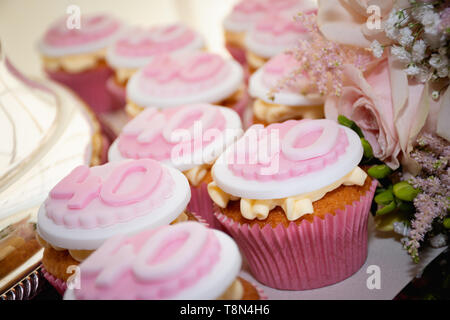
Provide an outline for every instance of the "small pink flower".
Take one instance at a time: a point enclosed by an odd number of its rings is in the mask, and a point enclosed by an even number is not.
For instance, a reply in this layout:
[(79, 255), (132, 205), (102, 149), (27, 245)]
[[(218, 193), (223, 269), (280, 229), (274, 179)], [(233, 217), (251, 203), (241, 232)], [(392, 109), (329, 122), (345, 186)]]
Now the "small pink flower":
[(447, 7), (442, 11), (440, 15), (441, 19), (440, 27), (441, 31), (444, 31), (450, 28), (450, 7)]

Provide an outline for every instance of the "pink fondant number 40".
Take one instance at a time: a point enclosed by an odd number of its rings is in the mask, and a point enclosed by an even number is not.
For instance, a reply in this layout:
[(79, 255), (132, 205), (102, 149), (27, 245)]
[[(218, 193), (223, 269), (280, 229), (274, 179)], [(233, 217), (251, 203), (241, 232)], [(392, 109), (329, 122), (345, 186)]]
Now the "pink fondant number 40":
[[(157, 162), (149, 159), (142, 159), (123, 163), (116, 167), (106, 180), (103, 182), (101, 178), (92, 174), (92, 170), (86, 166), (80, 166), (76, 168), (66, 177), (58, 183), (50, 193), (52, 199), (68, 200), (67, 205), (69, 209), (84, 209), (93, 199), (98, 198), (105, 204), (111, 206), (122, 206), (132, 204), (143, 200), (155, 189), (162, 175), (162, 168)], [(132, 174), (137, 172), (143, 172), (139, 182), (130, 191), (124, 192), (118, 192), (123, 182)]]

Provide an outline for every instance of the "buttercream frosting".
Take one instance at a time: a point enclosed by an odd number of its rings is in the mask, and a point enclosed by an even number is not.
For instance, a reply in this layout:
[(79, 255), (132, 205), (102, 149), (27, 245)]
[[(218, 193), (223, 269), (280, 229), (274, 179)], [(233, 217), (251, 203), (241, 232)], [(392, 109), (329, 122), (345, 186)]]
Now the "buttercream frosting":
[(206, 164), (204, 165), (200, 165), (188, 170), (183, 172), (188, 180), (192, 186), (198, 186), (200, 182), (204, 179), (210, 170), (211, 166), (212, 165)]
[(323, 118), (324, 114), (324, 110), (322, 105), (312, 106), (295, 107), (278, 104), (268, 103), (260, 99), (256, 99), (253, 104), (252, 111), (253, 109), (253, 114), (257, 119), (262, 120), (268, 123), (280, 122), (285, 121), (291, 119), (296, 119), (300, 118), (305, 119), (318, 119)]
[(126, 85), (126, 83), (129, 79), (138, 69), (134, 68), (119, 68), (115, 69), (115, 78), (116, 82), (124, 86)]
[(125, 106), (125, 110), (127, 114), (128, 115), (133, 118), (135, 117), (144, 110), (146, 109), (143, 107), (138, 106), (138, 105), (131, 101), (128, 101)]
[(257, 55), (254, 53), (250, 51), (246, 51), (245, 55), (246, 59), (247, 62), (250, 68), (251, 73), (255, 72), (258, 69), (264, 66), (264, 65), (268, 60), (268, 59)]
[(238, 279), (236, 279), (224, 293), (221, 297), (218, 298), (218, 300), (241, 300), (244, 294), (244, 288), (241, 281)]
[(236, 47), (242, 47), (242, 49), (245, 45), (245, 32), (234, 32), (227, 30), (225, 30), (225, 36), (224, 34), (225, 40), (227, 45), (230, 45)]
[(105, 49), (101, 49), (96, 51), (88, 53), (84, 53), (75, 55), (67, 55), (59, 57), (49, 57), (43, 56), (42, 60), (44, 65), (44, 68), (48, 71), (54, 71), (63, 70), (70, 73), (76, 73), (84, 71), (90, 69), (94, 68), (100, 64), (105, 58)]

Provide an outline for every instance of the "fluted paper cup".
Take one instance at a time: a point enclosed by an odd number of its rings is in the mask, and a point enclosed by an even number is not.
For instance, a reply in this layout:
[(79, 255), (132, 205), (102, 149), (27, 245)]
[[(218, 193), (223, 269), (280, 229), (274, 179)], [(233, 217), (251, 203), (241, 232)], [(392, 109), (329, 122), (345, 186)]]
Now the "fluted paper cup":
[(57, 278), (51, 274), (46, 270), (44, 266), (42, 266), (41, 269), (41, 271), (44, 277), (57, 291), (60, 295), (63, 295), (67, 288), (67, 284), (64, 280)]
[(196, 213), (191, 211), (188, 209), (190, 211), (186, 212), (189, 221), (195, 221), (200, 223), (204, 225), (205, 227), (210, 228), (210, 226), (208, 222), (206, 220)]
[(77, 73), (69, 73), (62, 71), (50, 71), (46, 70), (47, 75), (53, 80), (67, 86), (80, 96), (92, 109), (95, 113), (103, 113), (112, 110), (113, 108), (111, 96), (106, 86), (107, 81), (113, 72), (107, 65), (93, 69)]
[(338, 210), (333, 214), (326, 214), (324, 219), (315, 216), (313, 222), (303, 221), (298, 225), (292, 222), (287, 228), (281, 224), (274, 228), (269, 225), (261, 228), (257, 225), (239, 224), (221, 213), (216, 206), (215, 214), (226, 230), (236, 241), (247, 260), (249, 268), (256, 280), (269, 287), (284, 290), (306, 290), (328, 286), (348, 278), (361, 268), (367, 257), (367, 229), (368, 217), (377, 182), (375, 179), (368, 191), (362, 198), (351, 205), (346, 205), (343, 210)]
[(268, 300), (268, 298), (264, 291), (263, 290), (263, 289), (258, 286), (258, 285), (251, 281), (249, 281), (256, 289), (258, 293), (259, 297), (259, 300)]
[(246, 52), (242, 47), (240, 47), (230, 44), (226, 44), (226, 48), (233, 58), (242, 65), (245, 66), (247, 65)]
[(116, 82), (113, 75), (107, 81), (106, 86), (109, 93), (111, 97), (112, 102), (111, 100), (112, 108), (115, 109), (120, 109), (125, 107), (126, 101), (126, 91), (125, 87), (123, 87), (116, 83)]
[(107, 163), (108, 152), (110, 145), (110, 140), (104, 135), (102, 135), (102, 147), (100, 155), (100, 164), (104, 164)]
[(243, 93), (241, 98), (232, 106), (232, 108), (240, 117), (243, 122), (247, 110), (249, 106), (250, 98), (250, 97), (248, 93), (247, 87), (246, 87)]
[(195, 214), (198, 218), (203, 220), (211, 228), (222, 230), (222, 226), (214, 214), (214, 210), (213, 203), (209, 196), (206, 183), (202, 183), (198, 186), (191, 186), (191, 199), (187, 207), (189, 211)]

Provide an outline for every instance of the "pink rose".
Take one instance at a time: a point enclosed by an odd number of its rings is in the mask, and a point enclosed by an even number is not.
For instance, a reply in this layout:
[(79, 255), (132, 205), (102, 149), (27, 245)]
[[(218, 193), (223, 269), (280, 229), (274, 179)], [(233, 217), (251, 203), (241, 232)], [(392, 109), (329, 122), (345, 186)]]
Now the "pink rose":
[[(342, 44), (351, 45), (364, 48), (369, 47), (372, 41), (376, 40), (383, 44), (389, 43), (389, 39), (386, 36), (383, 29), (383, 20), (387, 19), (394, 6), (394, 0), (318, 0), (318, 22), (319, 28), (323, 35), (329, 40)], [(378, 18), (378, 13), (380, 18), (380, 28), (374, 28), (375, 18)], [(373, 11), (374, 6), (380, 10)]]
[(425, 125), (429, 112), (432, 108), (427, 86), (408, 79), (405, 73), (389, 56), (364, 73), (352, 65), (345, 65), (344, 70), (345, 81), (342, 94), (339, 98), (331, 94), (325, 101), (325, 117), (331, 119), (336, 119), (341, 114), (353, 120), (360, 127), (373, 149), (374, 156), (383, 161), (393, 169), (399, 168), (400, 160), (407, 170), (413, 172), (417, 171), (417, 165), (410, 159), (409, 155), (416, 137)]

